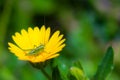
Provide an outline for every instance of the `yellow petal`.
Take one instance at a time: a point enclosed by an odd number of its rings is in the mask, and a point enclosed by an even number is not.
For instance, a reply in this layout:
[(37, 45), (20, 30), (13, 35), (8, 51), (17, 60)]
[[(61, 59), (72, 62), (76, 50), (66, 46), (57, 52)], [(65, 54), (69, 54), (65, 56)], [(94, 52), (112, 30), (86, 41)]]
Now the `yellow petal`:
[(32, 46), (37, 46), (36, 39), (35, 41), (36, 37), (36, 36), (32, 28), (30, 26), (28, 29), (28, 35)]
[(44, 46), (45, 42), (45, 26), (43, 25), (40, 30), (40, 32), (41, 38), (40, 36), (41, 40), (41, 44), (43, 44)]
[(15, 36), (12, 36), (13, 39), (18, 46), (23, 49), (30, 48), (32, 48), (32, 45), (30, 43), (27, 32), (23, 29), (21, 32), (22, 35), (21, 35), (17, 32), (16, 31)]
[(34, 30), (33, 34), (35, 35), (31, 36), (34, 38), (34, 45), (39, 46), (41, 42), (40, 39), (41, 38), (40, 35), (40, 31), (38, 27), (35, 27)]
[(57, 57), (58, 55), (59, 57), (59, 54), (55, 54), (50, 56), (49, 57), (48, 55), (47, 60), (53, 58)]
[(62, 44), (62, 45), (55, 49), (52, 53), (53, 54), (58, 52), (61, 51), (64, 46), (65, 48), (65, 44)]
[(26, 60), (27, 58), (25, 55), (24, 51), (23, 51), (19, 48), (13, 44), (12, 43), (8, 43), (8, 44), (10, 47), (9, 46), (10, 51), (16, 55), (19, 59)]
[(54, 50), (55, 50), (62, 45), (62, 43), (67, 39), (63, 39), (57, 43), (50, 51), (50, 52), (54, 52)]
[[(32, 49), (33, 47), (33, 46), (30, 40), (27, 32), (23, 29), (22, 31), (21, 29), (22, 40), (23, 40), (21, 44), (23, 46), (22, 49)], [(23, 42), (24, 42), (24, 43), (23, 44)]]
[(47, 51), (50, 51), (51, 47), (53, 47), (54, 43), (55, 45), (58, 40), (58, 37), (60, 33), (60, 31), (56, 31), (52, 36), (49, 41), (46, 45), (46, 47), (45, 47)]
[(31, 62), (44, 62), (46, 60), (45, 57), (46, 56), (45, 53), (41, 53), (40, 55), (32, 57), (29, 59)]
[(48, 41), (50, 36), (50, 28), (47, 28), (47, 29), (45, 33), (45, 45)]
[(53, 47), (57, 44), (58, 44), (58, 42), (62, 39), (63, 35), (61, 35), (52, 41), (55, 42), (50, 46)]

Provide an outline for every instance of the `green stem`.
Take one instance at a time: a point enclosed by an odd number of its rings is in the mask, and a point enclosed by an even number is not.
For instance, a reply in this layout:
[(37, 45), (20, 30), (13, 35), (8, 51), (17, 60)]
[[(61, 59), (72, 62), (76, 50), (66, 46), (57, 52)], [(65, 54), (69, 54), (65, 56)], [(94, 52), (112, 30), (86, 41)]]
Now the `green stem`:
[(45, 76), (46, 76), (48, 80), (51, 80), (51, 78), (46, 71), (45, 71), (43, 67), (40, 68), (40, 69)]

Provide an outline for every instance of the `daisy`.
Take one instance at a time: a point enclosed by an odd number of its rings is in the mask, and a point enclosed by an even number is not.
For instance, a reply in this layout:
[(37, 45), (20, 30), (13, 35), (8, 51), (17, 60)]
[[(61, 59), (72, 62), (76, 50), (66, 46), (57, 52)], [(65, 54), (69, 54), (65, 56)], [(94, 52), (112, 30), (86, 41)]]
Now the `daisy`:
[(12, 36), (12, 38), (15, 43), (16, 44), (9, 42), (8, 41), (9, 49), (10, 51), (15, 54), (18, 58), (18, 59), (32, 62), (32, 63), (45, 62), (45, 61), (56, 57), (60, 55), (59, 54), (58, 52), (60, 52), (63, 48), (64, 46), (65, 48), (65, 42), (64, 44), (65, 39), (63, 38), (63, 34), (60, 34), (60, 31), (57, 31), (52, 34), (54, 35), (51, 35), (51, 31), (49, 26), (47, 29), (46, 29), (44, 25), (39, 29), (38, 27), (34, 27), (34, 28), (33, 30), (30, 26), (28, 29), (28, 31), (27, 31), (24, 29), (21, 30), (21, 33), (16, 32), (15, 35)]

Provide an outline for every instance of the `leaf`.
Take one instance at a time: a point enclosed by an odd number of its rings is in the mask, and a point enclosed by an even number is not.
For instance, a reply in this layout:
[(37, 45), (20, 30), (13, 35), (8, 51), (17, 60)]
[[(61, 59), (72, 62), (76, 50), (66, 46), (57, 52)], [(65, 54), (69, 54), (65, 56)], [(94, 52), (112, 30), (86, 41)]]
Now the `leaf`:
[(82, 64), (81, 66), (80, 60), (76, 61), (75, 61), (73, 65), (79, 68), (84, 72), (83, 69)]
[(60, 74), (60, 73), (57, 66), (53, 69), (52, 76), (52, 80), (62, 80)]
[(69, 80), (68, 77), (69, 68), (68, 67), (65, 63), (66, 62), (62, 62), (62, 60), (58, 59), (54, 59), (53, 65), (51, 66), (55, 67), (53, 69), (52, 77), (56, 76), (55, 77), (55, 78), (52, 79), (54, 80)]
[(80, 60), (76, 60), (78, 61), (75, 61), (70, 69), (69, 78), (69, 80), (88, 80), (88, 79), (85, 74), (83, 70), (82, 66), (80, 62)]
[(85, 80), (85, 75), (83, 71), (84, 70), (79, 69), (81, 68), (75, 67), (74, 66), (70, 68), (71, 77), (72, 76), (77, 79), (73, 79), (76, 80)]
[(112, 47), (109, 47), (107, 50), (107, 51), (102, 61), (101, 62), (101, 63), (98, 67), (98, 69), (94, 77), (94, 80), (105, 80), (108, 74), (112, 71), (113, 67), (113, 56), (114, 56)]
[(62, 78), (62, 80), (69, 80), (68, 77), (68, 72), (69, 70), (67, 65), (63, 63), (61, 64), (59, 64), (58, 67), (59, 70)]

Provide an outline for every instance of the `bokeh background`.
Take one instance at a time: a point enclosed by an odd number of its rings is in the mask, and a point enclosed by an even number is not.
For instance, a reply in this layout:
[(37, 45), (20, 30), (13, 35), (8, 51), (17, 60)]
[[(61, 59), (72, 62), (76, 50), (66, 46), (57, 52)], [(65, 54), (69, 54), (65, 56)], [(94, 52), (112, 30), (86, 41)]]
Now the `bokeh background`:
[(107, 79), (108, 80), (120, 80), (120, 0), (0, 0), (0, 80), (46, 80), (46, 79), (42, 73), (38, 70), (34, 68), (27, 62), (18, 60), (15, 55), (11, 53), (8, 49), (8, 42), (12, 42), (12, 38), (11, 37), (15, 32), (19, 32), (23, 28), (27, 30), (28, 27), (33, 27), (37, 26), (41, 27), (43, 24), (47, 27), (51, 26), (52, 30), (52, 33), (57, 30), (61, 30), (61, 34), (64, 34), (66, 39), (66, 46), (61, 53), (60, 57), (62, 57), (63, 62), (67, 62), (68, 66), (72, 62), (79, 59), (87, 76), (91, 79), (93, 77), (99, 64), (105, 53), (108, 46), (112, 46), (114, 50), (114, 68), (113, 70)]

